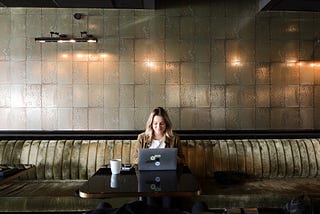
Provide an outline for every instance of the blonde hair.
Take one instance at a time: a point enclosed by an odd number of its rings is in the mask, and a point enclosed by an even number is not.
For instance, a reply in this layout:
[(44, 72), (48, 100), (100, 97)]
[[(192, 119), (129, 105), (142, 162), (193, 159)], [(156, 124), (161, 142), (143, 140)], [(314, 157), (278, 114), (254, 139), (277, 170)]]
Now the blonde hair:
[(166, 110), (161, 107), (158, 107), (154, 109), (153, 110), (150, 114), (146, 124), (146, 128), (145, 133), (149, 139), (152, 139), (154, 132), (152, 127), (153, 121), (155, 116), (159, 116), (163, 117), (164, 121), (166, 125), (165, 135), (170, 138), (174, 136), (172, 128), (172, 124), (169, 117), (167, 112), (166, 111)]

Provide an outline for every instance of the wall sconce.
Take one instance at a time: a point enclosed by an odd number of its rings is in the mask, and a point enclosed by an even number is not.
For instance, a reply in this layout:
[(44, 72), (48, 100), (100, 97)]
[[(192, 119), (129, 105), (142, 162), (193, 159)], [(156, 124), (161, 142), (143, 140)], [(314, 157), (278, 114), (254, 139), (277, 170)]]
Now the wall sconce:
[(57, 32), (50, 32), (50, 37), (39, 37), (35, 38), (36, 43), (37, 42), (44, 43), (48, 42), (69, 43), (84, 42), (95, 43), (98, 41), (97, 38), (90, 34), (89, 34), (85, 31), (81, 32), (79, 33), (81, 33), (81, 37), (76, 38), (76, 37), (69, 36), (65, 34), (60, 34)]

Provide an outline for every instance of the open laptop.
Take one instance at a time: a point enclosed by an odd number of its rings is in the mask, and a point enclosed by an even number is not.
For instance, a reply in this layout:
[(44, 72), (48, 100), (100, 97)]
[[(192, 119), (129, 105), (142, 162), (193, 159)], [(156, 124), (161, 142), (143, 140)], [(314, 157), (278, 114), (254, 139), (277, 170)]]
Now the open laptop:
[(138, 152), (138, 170), (176, 170), (177, 168), (177, 148), (162, 148), (160, 149), (139, 149)]

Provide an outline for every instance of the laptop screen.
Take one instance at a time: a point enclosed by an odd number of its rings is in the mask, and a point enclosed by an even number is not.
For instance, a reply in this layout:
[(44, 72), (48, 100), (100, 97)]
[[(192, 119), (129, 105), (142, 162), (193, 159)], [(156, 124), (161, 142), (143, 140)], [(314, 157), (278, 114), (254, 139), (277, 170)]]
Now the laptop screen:
[(163, 148), (161, 149), (139, 149), (138, 152), (138, 170), (176, 170), (177, 166), (177, 148)]

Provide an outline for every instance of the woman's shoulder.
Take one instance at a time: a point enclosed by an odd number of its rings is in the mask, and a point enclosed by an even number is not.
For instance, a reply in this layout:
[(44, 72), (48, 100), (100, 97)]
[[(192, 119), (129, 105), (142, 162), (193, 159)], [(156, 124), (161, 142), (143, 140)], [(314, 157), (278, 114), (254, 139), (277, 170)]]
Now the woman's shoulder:
[(172, 133), (174, 137), (178, 137), (179, 139), (179, 134), (175, 132), (172, 132)]
[(166, 135), (169, 136), (167, 137), (172, 139), (170, 140), (179, 140), (180, 137), (179, 136), (176, 132), (172, 132), (170, 135)]
[(138, 134), (138, 139), (141, 138), (146, 138), (147, 136), (145, 132), (141, 132), (143, 133)]

